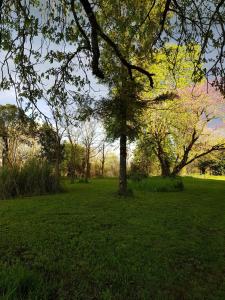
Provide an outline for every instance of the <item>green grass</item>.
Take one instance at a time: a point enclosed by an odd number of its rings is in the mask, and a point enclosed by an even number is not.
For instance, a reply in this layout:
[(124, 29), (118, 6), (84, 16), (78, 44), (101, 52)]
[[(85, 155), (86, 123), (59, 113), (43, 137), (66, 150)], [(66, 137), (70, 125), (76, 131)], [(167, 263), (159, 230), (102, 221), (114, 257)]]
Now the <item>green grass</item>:
[(0, 201), (0, 299), (30, 299), (35, 300), (50, 299), (54, 300), (61, 299), (108, 299), (148, 299), (225, 299), (225, 181), (191, 178), (184, 178), (185, 188), (183, 192), (156, 193), (138, 190), (134, 191), (134, 197), (126, 198), (117, 197), (114, 192), (117, 188), (117, 181), (113, 179), (95, 180), (88, 184), (81, 183), (67, 186), (67, 193), (55, 195)]
[(131, 180), (129, 183), (129, 187), (133, 190), (138, 190), (150, 192), (169, 192), (182, 191), (184, 188), (183, 182), (181, 178), (180, 177), (172, 178), (166, 178), (154, 176), (149, 178), (143, 179), (139, 181), (137, 180)]

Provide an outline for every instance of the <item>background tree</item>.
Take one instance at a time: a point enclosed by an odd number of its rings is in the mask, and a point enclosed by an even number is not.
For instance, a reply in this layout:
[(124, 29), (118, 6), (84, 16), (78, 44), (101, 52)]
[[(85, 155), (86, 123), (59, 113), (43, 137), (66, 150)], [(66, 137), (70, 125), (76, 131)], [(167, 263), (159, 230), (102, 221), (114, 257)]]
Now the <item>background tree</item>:
[(62, 161), (64, 153), (64, 144), (61, 143), (61, 139), (58, 135), (56, 130), (55, 130), (51, 124), (45, 123), (39, 128), (39, 142), (41, 146), (41, 156), (47, 160), (50, 164), (54, 164), (55, 166), (55, 170), (56, 176), (59, 181), (60, 173), (60, 164)]
[(2, 165), (5, 166), (7, 165), (12, 166), (16, 162), (17, 158), (17, 154), (20, 144), (29, 144), (29, 137), (31, 138), (35, 136), (35, 129), (36, 123), (35, 125), (34, 119), (27, 116), (22, 109), (14, 105), (6, 104), (8, 105), (0, 105), (0, 136), (2, 144)]
[(90, 178), (91, 174), (91, 160), (95, 155), (96, 157), (96, 151), (99, 152), (99, 144), (98, 135), (99, 137), (98, 129), (98, 125), (95, 119), (87, 119), (87, 120), (81, 123), (80, 126), (80, 140), (85, 150), (83, 161), (83, 176), (85, 183), (86, 181), (87, 183)]
[(108, 143), (107, 138), (104, 138), (101, 142), (99, 151), (100, 157), (100, 171), (101, 177), (104, 177), (105, 175), (105, 166), (107, 158), (108, 152), (109, 154), (110, 148), (109, 150), (110, 143)]
[(204, 175), (208, 173), (210, 173), (210, 175), (224, 175), (225, 173), (225, 160), (224, 151), (222, 151), (218, 153), (213, 153), (204, 157), (201, 159), (200, 160), (197, 165), (200, 171), (200, 174)]
[(82, 164), (85, 151), (85, 150), (83, 146), (79, 144), (74, 142), (73, 146), (75, 147), (72, 150), (71, 147), (72, 147), (71, 143), (67, 141), (67, 142), (64, 143), (64, 157), (62, 163), (62, 168), (64, 175), (68, 176), (72, 182), (70, 183), (74, 183), (76, 178), (78, 177), (82, 177), (83, 175), (83, 166)]
[(142, 133), (142, 138), (139, 147), (142, 147), (142, 143), (149, 143), (149, 148), (154, 152), (160, 163), (163, 176), (173, 176), (178, 175), (183, 168), (197, 159), (211, 152), (224, 149), (224, 140), (219, 131), (214, 130), (208, 126), (215, 120), (222, 125), (222, 120), (219, 121), (222, 105), (222, 97), (216, 90), (212, 88), (207, 92), (204, 85), (200, 85), (193, 90), (193, 88), (187, 88), (179, 91), (179, 98), (175, 100), (166, 102), (159, 104), (145, 115), (145, 126), (146, 130)]

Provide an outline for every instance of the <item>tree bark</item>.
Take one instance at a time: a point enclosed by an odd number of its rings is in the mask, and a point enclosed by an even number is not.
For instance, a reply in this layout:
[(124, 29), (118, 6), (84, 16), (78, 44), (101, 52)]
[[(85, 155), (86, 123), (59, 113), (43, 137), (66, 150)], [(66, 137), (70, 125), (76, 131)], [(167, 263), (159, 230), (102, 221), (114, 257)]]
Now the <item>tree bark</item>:
[(175, 166), (175, 167), (172, 172), (171, 175), (173, 177), (177, 176), (186, 165), (186, 163), (181, 165)]
[(167, 177), (171, 176), (170, 163), (169, 159), (168, 159), (167, 155), (164, 151), (159, 141), (158, 144), (157, 151), (155, 151), (156, 154), (159, 160), (161, 168), (161, 176), (163, 177)]
[(127, 157), (127, 139), (126, 134), (121, 134), (120, 137), (120, 165), (119, 184), (119, 195), (126, 196), (127, 194), (127, 167), (126, 163)]
[(163, 163), (159, 162), (161, 163), (161, 176), (164, 177), (169, 177), (171, 176), (170, 167), (167, 161), (163, 161)]

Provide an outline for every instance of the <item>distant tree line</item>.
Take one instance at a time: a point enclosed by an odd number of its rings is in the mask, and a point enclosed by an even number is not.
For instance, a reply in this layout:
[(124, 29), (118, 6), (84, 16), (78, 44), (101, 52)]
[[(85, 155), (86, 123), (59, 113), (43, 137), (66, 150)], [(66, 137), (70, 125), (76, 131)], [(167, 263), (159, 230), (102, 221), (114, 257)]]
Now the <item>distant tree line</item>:
[(109, 145), (104, 139), (99, 140), (97, 144), (95, 142), (97, 128), (94, 121), (85, 122), (80, 129), (76, 128), (79, 133), (79, 139), (71, 143), (67, 136), (59, 136), (57, 130), (52, 123), (37, 121), (34, 116), (27, 114), (21, 109), (14, 105), (0, 105), (0, 149), (1, 153), (0, 160), (0, 183), (2, 191), (2, 197), (7, 197), (25, 194), (33, 194), (60, 191), (60, 179), (62, 176), (70, 178), (72, 183), (76, 179), (88, 182), (91, 177), (118, 176), (118, 163), (116, 155), (110, 152)]

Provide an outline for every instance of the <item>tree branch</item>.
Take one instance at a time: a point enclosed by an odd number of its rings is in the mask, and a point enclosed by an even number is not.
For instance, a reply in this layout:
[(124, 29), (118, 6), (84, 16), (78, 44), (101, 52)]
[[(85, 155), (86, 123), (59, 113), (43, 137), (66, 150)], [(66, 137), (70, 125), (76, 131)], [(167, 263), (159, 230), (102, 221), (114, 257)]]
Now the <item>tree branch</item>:
[(211, 147), (211, 148), (204, 152), (198, 155), (197, 155), (193, 158), (186, 162), (188, 163), (184, 164), (187, 165), (191, 163), (195, 160), (210, 153), (214, 151), (218, 151), (225, 150), (225, 144), (220, 144), (216, 145)]
[(135, 70), (144, 75), (148, 77), (150, 84), (152, 88), (154, 83), (152, 78), (154, 74), (147, 71), (139, 66), (133, 65), (127, 61), (125, 57), (122, 54), (118, 46), (103, 32), (98, 23), (95, 16), (92, 8), (88, 0), (79, 0), (82, 5), (89, 20), (91, 26), (92, 34), (92, 39), (91, 37), (92, 45), (93, 60), (92, 63), (93, 73), (97, 76), (101, 78), (103, 77), (103, 72), (100, 70), (99, 65), (100, 52), (99, 51), (99, 43), (97, 37), (100, 36), (114, 51), (114, 52), (121, 62), (127, 69), (130, 76), (132, 79), (132, 70)]

